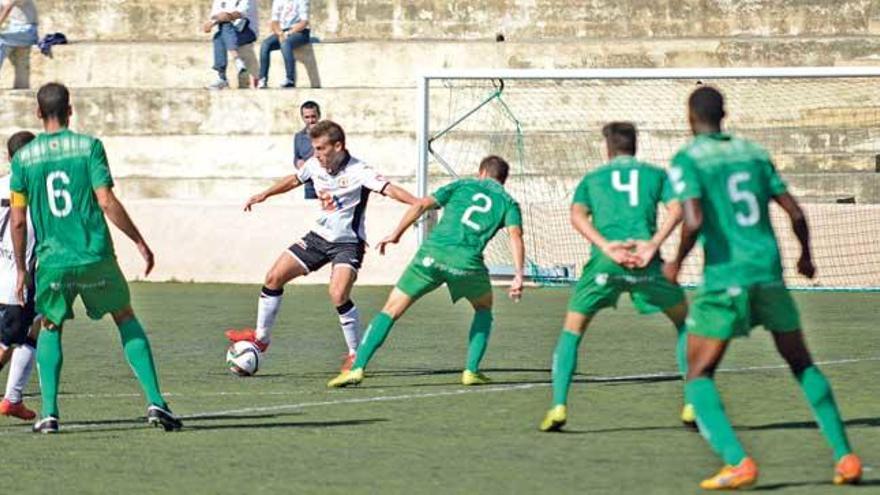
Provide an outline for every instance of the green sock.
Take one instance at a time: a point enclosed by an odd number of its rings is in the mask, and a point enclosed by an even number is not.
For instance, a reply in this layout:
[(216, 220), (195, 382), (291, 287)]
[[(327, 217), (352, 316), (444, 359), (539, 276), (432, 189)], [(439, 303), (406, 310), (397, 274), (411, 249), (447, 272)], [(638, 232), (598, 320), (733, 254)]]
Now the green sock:
[(563, 328), (560, 335), (553, 357), (552, 377), (553, 391), (553, 401), (554, 405), (566, 405), (569, 388), (577, 367), (577, 354), (579, 345), (583, 334), (579, 335)]
[(371, 321), (366, 331), (358, 348), (356, 358), (354, 363), (351, 369), (365, 368), (373, 355), (383, 343), (394, 324), (394, 320), (386, 313), (380, 312)]
[(687, 341), (688, 339), (686, 329), (686, 325), (683, 323), (677, 330), (676, 359), (678, 369), (681, 374), (683, 379), (687, 376), (688, 363), (687, 358)]
[(62, 332), (58, 330), (43, 329), (39, 335), (37, 349), (37, 360), (42, 401), (42, 417), (53, 416), (58, 418), (59, 414), (57, 402), (58, 389), (63, 358), (61, 336)]
[(738, 465), (746, 456), (745, 452), (736, 435), (724, 411), (723, 405), (713, 379), (705, 377), (701, 377), (687, 382), (685, 386), (685, 395), (687, 403), (693, 404), (696, 413), (699, 429), (701, 433), (716, 453), (720, 455), (725, 463), (729, 465)]
[(852, 452), (845, 430), (830, 384), (821, 371), (815, 366), (811, 366), (796, 377), (810, 405), (822, 433), (833, 449), (836, 460)]
[(149, 403), (165, 408), (167, 406), (161, 394), (157, 375), (149, 342), (139, 321), (135, 318), (131, 318), (118, 326), (125, 355), (128, 362), (140, 384)]
[(479, 310), (475, 312), (469, 334), (469, 344), (466, 369), (474, 373), (478, 372), (479, 365), (485, 353), (492, 328), (493, 316), (491, 310)]

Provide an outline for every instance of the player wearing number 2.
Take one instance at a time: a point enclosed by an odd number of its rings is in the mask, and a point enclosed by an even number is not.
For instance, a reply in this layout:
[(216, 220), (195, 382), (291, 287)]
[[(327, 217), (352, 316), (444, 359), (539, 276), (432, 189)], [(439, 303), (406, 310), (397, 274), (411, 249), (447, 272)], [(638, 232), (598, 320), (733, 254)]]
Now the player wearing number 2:
[(405, 231), (426, 212), (434, 208), (444, 208), (444, 214), (428, 239), (419, 250), (391, 293), (383, 309), (370, 323), (350, 371), (345, 371), (329, 382), (328, 387), (342, 387), (358, 384), (363, 380), (365, 367), (387, 336), (394, 324), (416, 300), (445, 283), (454, 302), (464, 297), (470, 302), (475, 312), (470, 330), (467, 362), (461, 378), (463, 385), (481, 385), (490, 381), (478, 368), (484, 355), (492, 327), (493, 296), (488, 270), (484, 263), (482, 253), (488, 243), (499, 230), (507, 227), (516, 272), (508, 294), (517, 301), (521, 297), (523, 282), (524, 250), (521, 214), (519, 205), (503, 188), (509, 173), (509, 165), (500, 157), (488, 156), (480, 162), (478, 179), (462, 179), (440, 188), (431, 196), (421, 199), (408, 210), (394, 232), (377, 245), (382, 254), (387, 245), (397, 243)]
[[(567, 399), (572, 378), (577, 366), (577, 352), (584, 333), (594, 316), (602, 309), (615, 306), (622, 292), (628, 292), (637, 310), (645, 314), (663, 311), (678, 331), (677, 360), (680, 372), (685, 373), (686, 357), (684, 325), (687, 312), (686, 302), (682, 288), (663, 279), (658, 249), (681, 220), (681, 211), (662, 169), (635, 159), (637, 138), (634, 124), (614, 121), (602, 128), (610, 161), (587, 174), (577, 187), (571, 209), (571, 221), (576, 230), (592, 244), (591, 256), (570, 299), (568, 310), (553, 357), (553, 405), (538, 428), (543, 431), (559, 431), (567, 421)], [(666, 203), (668, 214), (661, 227), (657, 229), (657, 210), (660, 203)], [(690, 423), (691, 408), (685, 405), (681, 420)]]
[(759, 473), (756, 464), (747, 456), (726, 415), (713, 376), (731, 339), (747, 335), (753, 326), (762, 325), (771, 332), (779, 353), (783, 356), (801, 387), (826, 439), (832, 447), (837, 464), (833, 480), (835, 484), (858, 483), (862, 473), (861, 460), (852, 452), (829, 382), (813, 363), (802, 333), (797, 308), (783, 281), (778, 245), (768, 214), (770, 200), (777, 202), (790, 217), (792, 228), (802, 248), (797, 271), (810, 278), (816, 273), (811, 256), (808, 227), (804, 214), (778, 174), (767, 152), (754, 143), (722, 132), (721, 123), (725, 115), (723, 97), (716, 89), (705, 86), (694, 91), (689, 100), (689, 122), (695, 138), (674, 157), (669, 176), (682, 203), (685, 217), (677, 257), (663, 268), (670, 282), (676, 280), (681, 264), (700, 235), (705, 253), (703, 282), (693, 303), (688, 321), (688, 368), (685, 392), (687, 400), (694, 405), (700, 431), (726, 465), (719, 473), (701, 483), (703, 489), (733, 489), (754, 484)]
[(146, 263), (146, 275), (153, 269), (153, 254), (124, 208), (112, 191), (113, 183), (103, 145), (99, 139), (70, 131), (67, 127), (72, 112), (68, 90), (62, 84), (48, 83), (38, 91), (38, 114), (46, 131), (17, 152), (12, 162), (11, 229), (18, 275), (16, 291), (22, 301), (28, 277), (26, 258), (26, 216), (29, 208), (37, 240), (36, 311), (44, 316), (44, 329), (38, 338), (37, 357), (42, 397), (42, 418), (34, 426), (34, 432), (53, 433), (59, 430), (57, 398), (62, 360), (61, 336), (63, 323), (74, 316), (72, 307), (77, 296), (81, 297), (89, 318), (99, 319), (109, 312), (118, 326), (126, 357), (148, 400), (147, 418), (149, 423), (163, 426), (166, 431), (179, 429), (182, 423), (170, 412), (161, 394), (149, 342), (131, 307), (128, 285), (117, 264), (105, 215), (136, 244)]

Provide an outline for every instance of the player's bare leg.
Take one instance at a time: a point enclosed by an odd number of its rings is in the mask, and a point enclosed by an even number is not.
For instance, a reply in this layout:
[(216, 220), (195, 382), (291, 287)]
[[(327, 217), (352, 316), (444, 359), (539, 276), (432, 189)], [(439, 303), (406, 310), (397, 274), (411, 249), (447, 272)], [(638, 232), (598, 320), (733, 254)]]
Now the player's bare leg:
[(335, 388), (358, 384), (363, 380), (365, 368), (374, 354), (384, 342), (396, 320), (400, 318), (415, 301), (415, 300), (395, 287), (389, 296), (381, 312), (375, 316), (368, 326), (358, 350), (355, 360), (350, 371), (342, 373), (328, 383), (328, 387)]
[(553, 406), (546, 415), (539, 428), (544, 432), (560, 431), (567, 421), (567, 401), (569, 389), (577, 366), (577, 354), (580, 343), (592, 317), (570, 310), (566, 315), (565, 321), (553, 355), (552, 379), (553, 391)]
[[(677, 335), (676, 348), (676, 363), (683, 380), (687, 377), (687, 345), (686, 320), (688, 309), (686, 301), (682, 302), (663, 311), (675, 327)], [(684, 425), (690, 428), (696, 428), (696, 418), (693, 406), (689, 403), (685, 403), (680, 414), (680, 418)]]
[(715, 475), (703, 481), (700, 486), (705, 489), (726, 489), (750, 486), (756, 482), (758, 474), (757, 466), (746, 454), (734, 431), (730, 422), (725, 413), (722, 402), (713, 378), (715, 370), (722, 360), (729, 341), (710, 338), (689, 334), (688, 339), (688, 379), (685, 389), (686, 401), (694, 406), (700, 430), (713, 449), (724, 461), (725, 467)]
[(469, 332), (469, 342), (466, 366), (461, 378), (462, 384), (466, 386), (487, 384), (491, 382), (489, 378), (479, 371), (479, 366), (487, 347), (492, 328), (493, 318), (492, 312), (493, 302), (493, 294), (491, 290), (485, 294), (477, 298), (469, 300), (475, 312)]
[(244, 341), (254, 342), (262, 353), (267, 349), (271, 341), (271, 332), (280, 308), (285, 284), (298, 277), (308, 274), (308, 269), (288, 251), (284, 251), (277, 259), (266, 275), (258, 302), (257, 319), (254, 329), (247, 328), (239, 330), (227, 330), (226, 335), (231, 342)]
[(167, 431), (179, 430), (183, 425), (171, 412), (161, 393), (157, 374), (150, 343), (142, 326), (136, 316), (132, 308), (128, 306), (111, 314), (119, 332), (125, 356), (139, 383), (148, 402), (147, 417), (148, 422), (155, 426), (161, 426)]
[(330, 300), (336, 309), (348, 351), (343, 361), (341, 372), (351, 370), (360, 341), (360, 322), (358, 309), (350, 297), (351, 291), (357, 278), (357, 271), (354, 267), (344, 264), (333, 265), (329, 287)]
[(838, 408), (829, 382), (813, 362), (802, 333), (799, 329), (798, 331), (772, 334), (778, 351), (788, 364), (795, 378), (801, 387), (823, 435), (832, 447), (837, 465), (834, 478), (834, 484), (854, 484), (860, 481), (862, 473), (861, 460), (852, 452)]

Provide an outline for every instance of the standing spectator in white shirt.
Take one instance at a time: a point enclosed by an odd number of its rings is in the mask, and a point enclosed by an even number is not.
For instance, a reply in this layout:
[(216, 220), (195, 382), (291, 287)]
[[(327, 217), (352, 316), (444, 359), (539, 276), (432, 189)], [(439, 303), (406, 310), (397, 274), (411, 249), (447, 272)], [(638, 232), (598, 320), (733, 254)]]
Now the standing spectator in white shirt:
[(291, 88), (295, 86), (295, 63), (294, 50), (310, 42), (309, 5), (309, 0), (273, 0), (272, 8), (271, 27), (273, 34), (264, 40), (261, 46), (260, 59), (260, 79), (257, 87), (264, 89), (268, 87), (268, 77), (271, 60), (271, 51), (281, 50), (285, 65), (286, 73), (286, 81), (279, 87), (286, 88)]
[(227, 51), (232, 58), (239, 75), (247, 71), (245, 63), (239, 55), (239, 47), (255, 42), (259, 33), (258, 0), (213, 0), (210, 19), (202, 27), (207, 34), (216, 27), (216, 31), (213, 37), (214, 59), (213, 69), (218, 72), (218, 79), (207, 88), (212, 89), (224, 89), (229, 87), (226, 72), (228, 60)]
[(29, 87), (30, 71), (30, 47), (37, 44), (38, 38), (37, 30), (38, 18), (36, 6), (33, 0), (0, 0), (0, 70), (7, 55), (15, 67), (15, 78), (13, 88), (18, 89), (25, 89)]

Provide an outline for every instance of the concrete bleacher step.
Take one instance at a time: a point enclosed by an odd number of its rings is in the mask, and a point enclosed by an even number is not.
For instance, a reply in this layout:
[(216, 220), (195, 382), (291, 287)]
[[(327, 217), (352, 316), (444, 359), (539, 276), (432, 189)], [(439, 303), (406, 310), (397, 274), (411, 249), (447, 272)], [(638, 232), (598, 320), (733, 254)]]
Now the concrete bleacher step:
[[(297, 51), (297, 84), (302, 87), (414, 87), (418, 73), (443, 68), (530, 68), (655, 67), (840, 66), (874, 64), (880, 51), (880, 36), (831, 38), (670, 39), (588, 40), (569, 39), (537, 42), (451, 41), (375, 41), (319, 43)], [(206, 37), (203, 41), (181, 42), (86, 42), (56, 47), (52, 59), (41, 56), (34, 50), (32, 57), (32, 86), (49, 81), (62, 81), (74, 88), (200, 88), (213, 81), (211, 44)], [(276, 85), (284, 80), (284, 66), (279, 52), (273, 52), (269, 83)], [(12, 70), (0, 71), (0, 87), (12, 87)]]
[[(832, 2), (809, 0), (753, 0), (745, 2), (692, 0), (672, 0), (657, 2), (638, 0), (596, 0), (589, 2), (571, 2), (555, 0), (461, 0), (454, 2), (439, 2), (432, 0), (313, 0), (311, 4), (313, 34), (325, 39), (348, 37), (362, 39), (494, 39), (498, 32), (512, 39), (589, 37), (614, 39), (640, 37), (671, 38), (748, 36), (863, 36), (880, 33), (880, 12), (875, 2), (860, 0), (839, 0)], [(212, 2), (204, 0), (40, 0), (42, 31), (63, 31), (76, 40), (200, 40), (200, 24), (208, 15)], [(261, 26), (265, 31), (269, 18), (271, 0), (260, 0)]]

